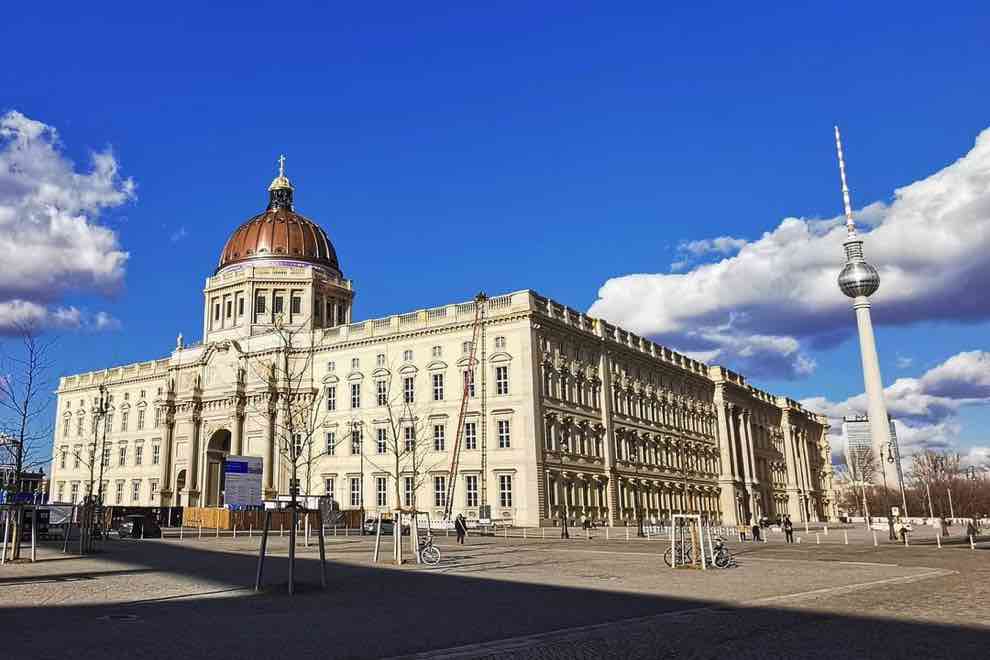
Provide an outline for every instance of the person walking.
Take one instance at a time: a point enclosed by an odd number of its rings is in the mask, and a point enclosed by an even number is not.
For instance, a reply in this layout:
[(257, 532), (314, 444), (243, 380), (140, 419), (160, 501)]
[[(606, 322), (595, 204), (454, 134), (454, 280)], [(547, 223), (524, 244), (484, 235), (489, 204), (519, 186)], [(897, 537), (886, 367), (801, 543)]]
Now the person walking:
[(887, 518), (889, 533), (889, 540), (893, 541), (896, 540), (896, 536), (894, 526), (894, 519), (892, 515), (888, 514)]
[(761, 531), (760, 526), (755, 516), (751, 518), (751, 526), (754, 543), (755, 542), (761, 541)]
[(789, 515), (784, 517), (783, 528), (785, 535), (785, 539), (787, 543), (794, 543), (793, 530), (793, 525)]
[(466, 525), (466, 521), (463, 514), (458, 514), (455, 519), (455, 529), (458, 544), (464, 544), (467, 530)]

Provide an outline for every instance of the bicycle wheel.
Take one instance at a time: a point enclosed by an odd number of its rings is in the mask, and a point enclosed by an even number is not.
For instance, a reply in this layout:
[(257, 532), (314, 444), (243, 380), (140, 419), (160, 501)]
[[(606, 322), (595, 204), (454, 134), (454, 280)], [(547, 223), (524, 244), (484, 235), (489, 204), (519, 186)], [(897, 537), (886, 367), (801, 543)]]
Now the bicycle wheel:
[(431, 566), (436, 565), (440, 559), (440, 550), (434, 546), (428, 546), (422, 549), (421, 555), (423, 562)]
[(728, 552), (720, 551), (715, 554), (713, 561), (714, 565), (719, 568), (725, 568), (729, 566), (731, 560)]
[(672, 550), (668, 548), (664, 555), (664, 561), (668, 567), (673, 567), (672, 560)]

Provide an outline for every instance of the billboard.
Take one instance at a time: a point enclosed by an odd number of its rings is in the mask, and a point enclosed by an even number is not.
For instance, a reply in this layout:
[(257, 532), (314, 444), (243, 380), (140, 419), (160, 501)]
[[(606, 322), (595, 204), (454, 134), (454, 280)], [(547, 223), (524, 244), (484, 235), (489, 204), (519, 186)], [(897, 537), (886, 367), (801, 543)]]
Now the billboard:
[(226, 458), (224, 465), (224, 502), (229, 508), (258, 507), (262, 506), (262, 481), (263, 461), (262, 457), (240, 456), (231, 455)]

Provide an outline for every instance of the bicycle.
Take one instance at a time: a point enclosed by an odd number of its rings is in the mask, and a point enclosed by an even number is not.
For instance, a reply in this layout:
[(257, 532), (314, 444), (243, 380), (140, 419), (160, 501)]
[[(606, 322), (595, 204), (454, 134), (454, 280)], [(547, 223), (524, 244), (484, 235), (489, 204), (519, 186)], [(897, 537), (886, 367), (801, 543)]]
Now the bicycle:
[(674, 552), (676, 551), (676, 564), (682, 566), (692, 564), (691, 551), (691, 547), (681, 542), (676, 542), (674, 548), (668, 548), (664, 555), (664, 561), (668, 567), (673, 567)]
[(440, 551), (433, 543), (433, 539), (432, 535), (428, 535), (425, 540), (420, 542), (419, 547), (420, 559), (426, 564), (430, 566), (434, 566), (438, 564), (440, 560)]
[(737, 565), (731, 554), (728, 550), (722, 537), (718, 536), (714, 538), (713, 549), (712, 564), (719, 568), (724, 568), (733, 567)]

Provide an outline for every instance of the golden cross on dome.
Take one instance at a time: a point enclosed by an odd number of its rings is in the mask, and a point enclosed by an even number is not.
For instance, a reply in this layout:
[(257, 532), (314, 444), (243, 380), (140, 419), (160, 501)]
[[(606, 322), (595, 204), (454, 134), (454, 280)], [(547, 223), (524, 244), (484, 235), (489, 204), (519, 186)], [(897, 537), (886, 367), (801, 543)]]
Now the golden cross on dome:
[(279, 164), (279, 175), (280, 177), (284, 177), (284, 168), (285, 158), (284, 154), (281, 154), (278, 160)]

